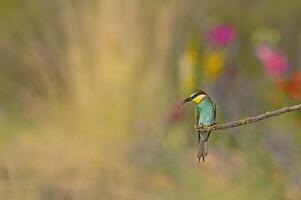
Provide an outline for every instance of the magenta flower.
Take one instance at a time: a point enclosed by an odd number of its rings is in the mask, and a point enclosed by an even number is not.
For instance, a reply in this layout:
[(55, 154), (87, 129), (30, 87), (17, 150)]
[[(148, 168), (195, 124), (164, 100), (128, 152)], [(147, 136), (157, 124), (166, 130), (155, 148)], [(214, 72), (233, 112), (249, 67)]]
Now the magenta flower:
[(281, 50), (272, 48), (272, 47), (266, 44), (261, 44), (256, 47), (256, 55), (263, 64), (264, 64), (267, 74), (273, 77), (277, 77), (281, 75), (284, 75), (282, 74), (288, 71), (289, 65), (288, 60), (285, 54)]
[(213, 27), (208, 30), (207, 35), (208, 40), (212, 45), (220, 47), (224, 47), (232, 43), (234, 40), (236, 36), (236, 31), (234, 27), (230, 25), (222, 24), (223, 25), (218, 25)]

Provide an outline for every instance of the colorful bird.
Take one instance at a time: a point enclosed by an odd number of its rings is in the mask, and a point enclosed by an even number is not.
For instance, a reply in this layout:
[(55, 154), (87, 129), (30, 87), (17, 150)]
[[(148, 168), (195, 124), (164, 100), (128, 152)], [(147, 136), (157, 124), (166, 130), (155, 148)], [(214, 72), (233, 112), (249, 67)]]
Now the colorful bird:
[[(183, 105), (188, 102), (193, 101), (195, 104), (195, 120), (196, 126), (202, 127), (205, 128), (211, 125), (215, 124), (216, 112), (216, 106), (214, 102), (211, 99), (204, 91), (200, 90), (197, 90), (190, 95), (190, 96), (183, 100), (181, 105)], [(200, 162), (201, 157), (203, 161), (203, 163), (205, 158), (208, 154), (208, 140), (210, 135), (210, 131), (208, 132), (202, 132), (198, 130), (198, 150), (197, 157)]]

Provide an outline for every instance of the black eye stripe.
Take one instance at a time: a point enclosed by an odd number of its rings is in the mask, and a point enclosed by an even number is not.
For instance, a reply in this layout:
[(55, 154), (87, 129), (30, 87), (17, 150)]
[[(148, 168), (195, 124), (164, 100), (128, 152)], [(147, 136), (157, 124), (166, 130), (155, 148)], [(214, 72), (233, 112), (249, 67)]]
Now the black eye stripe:
[(202, 94), (199, 93), (197, 93), (193, 95), (192, 98), (193, 99), (198, 96)]
[(204, 95), (206, 96), (207, 95), (204, 91), (200, 90), (197, 90), (195, 91), (189, 96), (193, 99), (197, 97), (197, 96)]

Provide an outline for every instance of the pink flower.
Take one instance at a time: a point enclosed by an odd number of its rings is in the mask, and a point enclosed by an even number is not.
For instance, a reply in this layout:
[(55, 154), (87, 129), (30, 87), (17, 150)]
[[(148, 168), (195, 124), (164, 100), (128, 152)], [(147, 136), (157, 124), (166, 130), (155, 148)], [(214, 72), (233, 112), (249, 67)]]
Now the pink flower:
[(278, 49), (274, 49), (270, 46), (266, 44), (261, 44), (257, 46), (255, 51), (256, 53), (256, 55), (259, 59), (265, 66), (266, 71), (270, 76), (275, 77), (282, 75), (287, 71), (289, 66), (287, 57), (286, 56), (282, 51)]
[(222, 24), (223, 25), (218, 25), (213, 27), (208, 30), (207, 35), (208, 40), (212, 45), (220, 47), (224, 47), (232, 43), (234, 40), (236, 36), (236, 32), (235, 28), (230, 25)]

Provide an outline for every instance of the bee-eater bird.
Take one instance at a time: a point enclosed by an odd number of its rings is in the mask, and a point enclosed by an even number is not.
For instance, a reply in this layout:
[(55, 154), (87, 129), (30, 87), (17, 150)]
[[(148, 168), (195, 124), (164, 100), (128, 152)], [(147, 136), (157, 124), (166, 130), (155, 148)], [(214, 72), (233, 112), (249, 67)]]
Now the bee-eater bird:
[[(190, 96), (183, 100), (181, 105), (183, 105), (188, 102), (193, 101), (195, 104), (195, 125), (201, 127), (205, 128), (211, 125), (215, 124), (216, 112), (216, 106), (215, 104), (211, 99), (204, 91), (200, 90), (197, 90), (190, 95)], [(198, 160), (202, 159), (204, 163), (205, 158), (208, 154), (208, 140), (210, 135), (210, 131), (208, 132), (202, 132), (198, 130), (198, 151), (197, 156)]]

